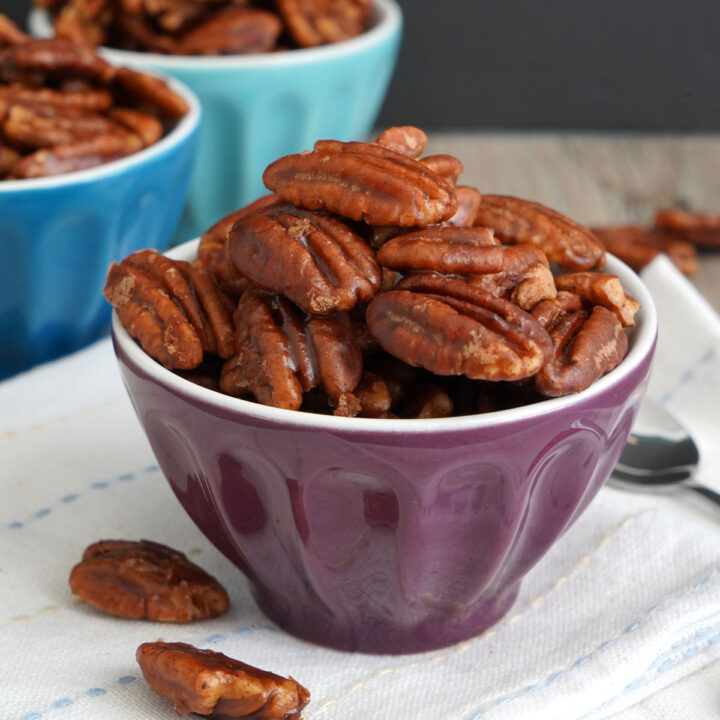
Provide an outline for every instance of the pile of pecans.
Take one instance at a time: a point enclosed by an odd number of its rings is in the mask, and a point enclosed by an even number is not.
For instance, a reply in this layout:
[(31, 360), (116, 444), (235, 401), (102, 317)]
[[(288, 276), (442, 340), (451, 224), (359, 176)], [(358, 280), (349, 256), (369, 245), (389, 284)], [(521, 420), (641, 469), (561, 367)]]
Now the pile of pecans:
[(379, 418), (444, 417), (497, 410), (583, 390), (622, 361), (629, 345), (624, 328), (633, 325), (638, 302), (626, 295), (618, 277), (602, 272), (605, 251), (590, 231), (568, 218), (537, 203), (505, 196), (483, 195), (475, 188), (456, 184), (463, 164), (447, 154), (421, 157), (427, 137), (416, 127), (386, 129), (373, 143), (317, 141), (313, 151), (282, 157), (267, 168), (262, 179), (273, 193), (222, 219), (202, 236), (194, 262), (177, 261), (146, 249), (110, 266), (105, 293), (126, 329), (156, 361), (207, 387), (279, 408)]
[(87, 48), (63, 39), (33, 39), (23, 33), (6, 17), (0, 14), (0, 179), (22, 179), (52, 176), (89, 168), (130, 155), (159, 141), (188, 110), (187, 102), (156, 77), (126, 68), (115, 68)]
[(137, 51), (178, 55), (214, 55), (259, 53), (296, 48), (306, 48), (343, 41), (361, 34), (368, 28), (372, 0), (35, 0), (36, 5), (49, 10), (54, 18), (54, 28), (57, 35), (92, 46), (102, 45)]
[(697, 272), (699, 263), (697, 248), (705, 250), (720, 250), (720, 213), (705, 213), (692, 211), (684, 208), (661, 208), (656, 211), (653, 223), (648, 227), (640, 225), (626, 225), (599, 227), (592, 229), (608, 251), (617, 256), (635, 270), (640, 270), (659, 254), (666, 254), (682, 273), (691, 276)]

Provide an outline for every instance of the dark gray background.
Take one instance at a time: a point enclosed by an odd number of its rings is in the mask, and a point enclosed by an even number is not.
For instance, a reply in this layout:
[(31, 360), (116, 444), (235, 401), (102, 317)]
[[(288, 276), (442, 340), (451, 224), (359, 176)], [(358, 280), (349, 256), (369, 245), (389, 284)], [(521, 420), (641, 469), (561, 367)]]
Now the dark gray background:
[[(719, 0), (531, 0), (400, 0), (405, 15), (405, 36), (398, 67), (378, 125), (413, 123), (426, 128), (561, 129), (720, 131), (720, 4)], [(29, 6), (29, 0), (0, 0), (2, 11), (22, 22)]]

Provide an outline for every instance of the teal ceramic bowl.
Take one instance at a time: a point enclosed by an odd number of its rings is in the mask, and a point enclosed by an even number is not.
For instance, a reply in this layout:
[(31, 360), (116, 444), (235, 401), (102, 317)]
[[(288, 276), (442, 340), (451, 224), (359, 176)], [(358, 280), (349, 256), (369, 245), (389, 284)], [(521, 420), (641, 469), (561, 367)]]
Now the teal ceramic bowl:
[(159, 142), (126, 158), (90, 169), (48, 178), (0, 182), (0, 379), (81, 348), (109, 332), (111, 308), (102, 295), (108, 265), (139, 249), (149, 247), (166, 250), (175, 233), (185, 203), (199, 134), (200, 106), (192, 92), (175, 81), (172, 88), (186, 99), (191, 111)]
[[(395, 0), (374, 0), (371, 28), (362, 35), (347, 41), (317, 48), (251, 55), (211, 57), (178, 57), (103, 48), (103, 54), (112, 64), (136, 66), (174, 76), (189, 86), (199, 96), (203, 110), (203, 120), (198, 157), (179, 240), (195, 237), (223, 216), (267, 192), (262, 183), (262, 174), (267, 165), (279, 157), (311, 148), (316, 139), (327, 138), (350, 140), (365, 139), (375, 122), (393, 73), (401, 38), (402, 14)], [(36, 35), (46, 35), (51, 31), (45, 14), (35, 10), (30, 16), (30, 31)]]

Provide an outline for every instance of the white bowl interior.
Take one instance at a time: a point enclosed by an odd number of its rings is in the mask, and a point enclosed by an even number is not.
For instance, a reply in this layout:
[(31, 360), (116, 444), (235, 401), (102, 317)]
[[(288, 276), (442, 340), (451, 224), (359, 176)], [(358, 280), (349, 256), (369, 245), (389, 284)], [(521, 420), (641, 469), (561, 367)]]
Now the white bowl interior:
[[(493, 426), (539, 417), (600, 394), (627, 377), (645, 360), (652, 349), (657, 332), (657, 314), (651, 295), (636, 273), (612, 255), (608, 255), (605, 271), (617, 275), (628, 293), (640, 302), (641, 308), (636, 317), (636, 326), (631, 329), (628, 354), (620, 365), (581, 393), (546, 400), (530, 405), (482, 414), (443, 418), (421, 419), (386, 419), (337, 417), (270, 407), (210, 390), (190, 382), (162, 366), (145, 353), (127, 332), (113, 311), (112, 327), (117, 343), (139, 369), (172, 391), (211, 405), (223, 411), (307, 429), (355, 431), (359, 432), (378, 431), (403, 434), (424, 433), (434, 430), (459, 430)], [(174, 259), (191, 260), (195, 258), (199, 239), (186, 242), (166, 254)]]
[(182, 83), (172, 78), (163, 77), (170, 87), (188, 103), (189, 110), (169, 133), (152, 145), (126, 157), (91, 168), (49, 177), (0, 181), (0, 194), (23, 192), (81, 184), (107, 177), (118, 175), (153, 158), (185, 140), (200, 123), (201, 115), (200, 103), (194, 93)]
[[(283, 52), (203, 57), (197, 56), (171, 56), (154, 53), (145, 53), (105, 47), (101, 48), (102, 55), (112, 63), (136, 66), (143, 62), (155, 68), (168, 70), (179, 69), (243, 68), (248, 67), (283, 65), (316, 61), (322, 58), (330, 59), (342, 55), (360, 52), (369, 45), (373, 45), (384, 40), (402, 25), (402, 13), (400, 7), (395, 0), (373, 0), (373, 15), (371, 27), (361, 35), (341, 42), (314, 48), (293, 49)], [(33, 8), (29, 14), (28, 25), (31, 34), (37, 37), (51, 37), (53, 31), (48, 12), (39, 8)]]

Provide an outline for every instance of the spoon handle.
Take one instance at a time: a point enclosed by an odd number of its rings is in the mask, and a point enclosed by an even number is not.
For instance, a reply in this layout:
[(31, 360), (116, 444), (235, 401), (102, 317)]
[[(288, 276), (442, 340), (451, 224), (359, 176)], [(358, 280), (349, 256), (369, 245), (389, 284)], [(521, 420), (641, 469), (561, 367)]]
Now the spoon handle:
[(705, 486), (693, 484), (689, 484), (684, 486), (694, 491), (717, 504), (720, 505), (720, 493)]

